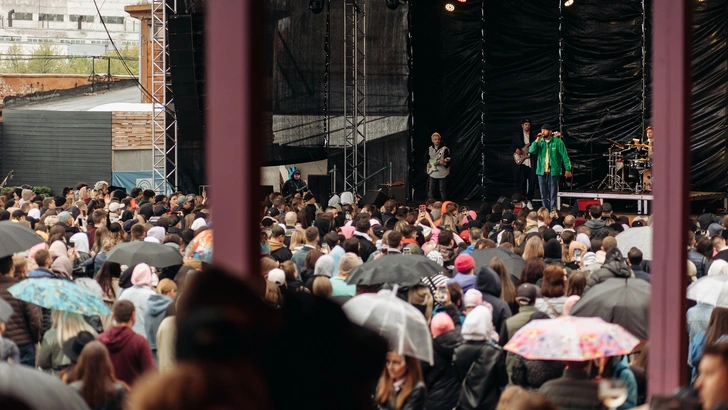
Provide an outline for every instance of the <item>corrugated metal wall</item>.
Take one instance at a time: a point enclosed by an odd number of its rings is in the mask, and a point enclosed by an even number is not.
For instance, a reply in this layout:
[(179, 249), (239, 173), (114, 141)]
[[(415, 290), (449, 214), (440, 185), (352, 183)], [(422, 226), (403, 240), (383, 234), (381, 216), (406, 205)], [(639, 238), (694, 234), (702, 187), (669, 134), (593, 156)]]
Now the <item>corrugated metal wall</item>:
[(14, 170), (15, 179), (8, 184), (14, 186), (25, 184), (36, 186), (49, 186), (57, 196), (64, 186), (73, 186), (82, 181), (91, 185), (98, 180), (111, 181), (112, 173), (111, 128), (111, 112), (11, 110), (7, 109), (3, 111), (3, 130), (0, 142), (0, 181), (10, 170)]

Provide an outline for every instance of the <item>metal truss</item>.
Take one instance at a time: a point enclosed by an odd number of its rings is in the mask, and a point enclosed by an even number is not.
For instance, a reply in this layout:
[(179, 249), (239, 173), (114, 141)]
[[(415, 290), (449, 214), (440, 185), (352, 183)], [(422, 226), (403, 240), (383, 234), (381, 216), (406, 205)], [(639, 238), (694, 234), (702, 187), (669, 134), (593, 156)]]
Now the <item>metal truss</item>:
[(366, 148), (366, 94), (366, 0), (345, 0), (344, 13), (344, 90), (345, 94), (344, 103), (345, 131), (344, 148), (344, 190), (356, 193), (366, 192), (367, 165)]
[(169, 59), (167, 19), (170, 14), (176, 14), (177, 1), (157, 0), (152, 0), (152, 22), (151, 26), (152, 34), (152, 98), (153, 102), (152, 117), (153, 173), (153, 189), (158, 193), (168, 194), (173, 189), (177, 188), (177, 123), (173, 103), (173, 96), (171, 84), (171, 78), (168, 63)]

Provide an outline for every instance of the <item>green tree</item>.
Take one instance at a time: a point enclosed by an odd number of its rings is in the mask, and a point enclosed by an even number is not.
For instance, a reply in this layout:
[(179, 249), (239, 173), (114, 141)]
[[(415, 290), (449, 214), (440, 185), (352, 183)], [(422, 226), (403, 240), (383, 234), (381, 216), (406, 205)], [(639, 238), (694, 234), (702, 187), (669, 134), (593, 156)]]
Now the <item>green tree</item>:
[(6, 53), (1, 55), (0, 66), (0, 70), (4, 73), (27, 73), (27, 57), (24, 52), (22, 47), (18, 44), (14, 44), (7, 49)]
[(33, 51), (30, 59), (27, 64), (28, 73), (41, 74), (64, 72), (64, 60), (60, 58), (61, 54), (58, 48), (49, 43), (42, 43), (39, 47)]
[[(129, 73), (124, 66), (124, 62), (134, 76), (139, 76), (139, 47), (135, 45), (136, 46), (126, 46), (120, 49), (119, 52), (124, 59), (123, 61), (118, 59), (118, 56), (115, 51), (110, 52), (105, 55), (112, 57), (111, 64), (111, 71), (112, 75), (129, 75)], [(106, 72), (108, 68), (104, 65), (101, 72)]]

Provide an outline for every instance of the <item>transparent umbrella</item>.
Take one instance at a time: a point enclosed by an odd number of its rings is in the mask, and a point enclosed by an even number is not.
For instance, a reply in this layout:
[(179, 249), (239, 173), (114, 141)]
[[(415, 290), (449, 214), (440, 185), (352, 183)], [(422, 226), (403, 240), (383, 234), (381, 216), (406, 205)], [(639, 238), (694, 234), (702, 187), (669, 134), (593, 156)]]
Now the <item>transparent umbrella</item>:
[(687, 290), (687, 298), (700, 303), (703, 303), (718, 307), (728, 308), (728, 276), (724, 275), (713, 275), (711, 276), (705, 276), (690, 285)]
[(396, 296), (396, 285), (394, 290), (382, 290), (375, 294), (364, 294), (354, 297), (343, 305), (343, 310), (352, 322), (376, 332), (388, 340), (391, 349), (402, 355), (410, 356), (433, 364), (433, 357), (432, 338), (425, 318), (421, 312), (414, 307)]

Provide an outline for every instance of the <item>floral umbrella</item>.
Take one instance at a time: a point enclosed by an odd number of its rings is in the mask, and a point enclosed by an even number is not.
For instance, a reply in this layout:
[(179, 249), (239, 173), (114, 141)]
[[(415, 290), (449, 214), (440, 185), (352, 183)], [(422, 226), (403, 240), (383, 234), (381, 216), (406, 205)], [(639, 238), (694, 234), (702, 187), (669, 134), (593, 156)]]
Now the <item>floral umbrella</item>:
[(50, 278), (37, 278), (39, 279), (25, 280), (12, 286), (7, 290), (16, 298), (49, 309), (76, 313), (89, 316), (94, 315), (107, 315), (111, 313), (101, 298), (93, 292), (69, 280)]
[(629, 354), (640, 341), (619, 325), (610, 324), (599, 318), (587, 318), (568, 316), (564, 316), (554, 319), (533, 320), (520, 329), (506, 345), (503, 349), (532, 360), (575, 361), (586, 361), (598, 358)]

